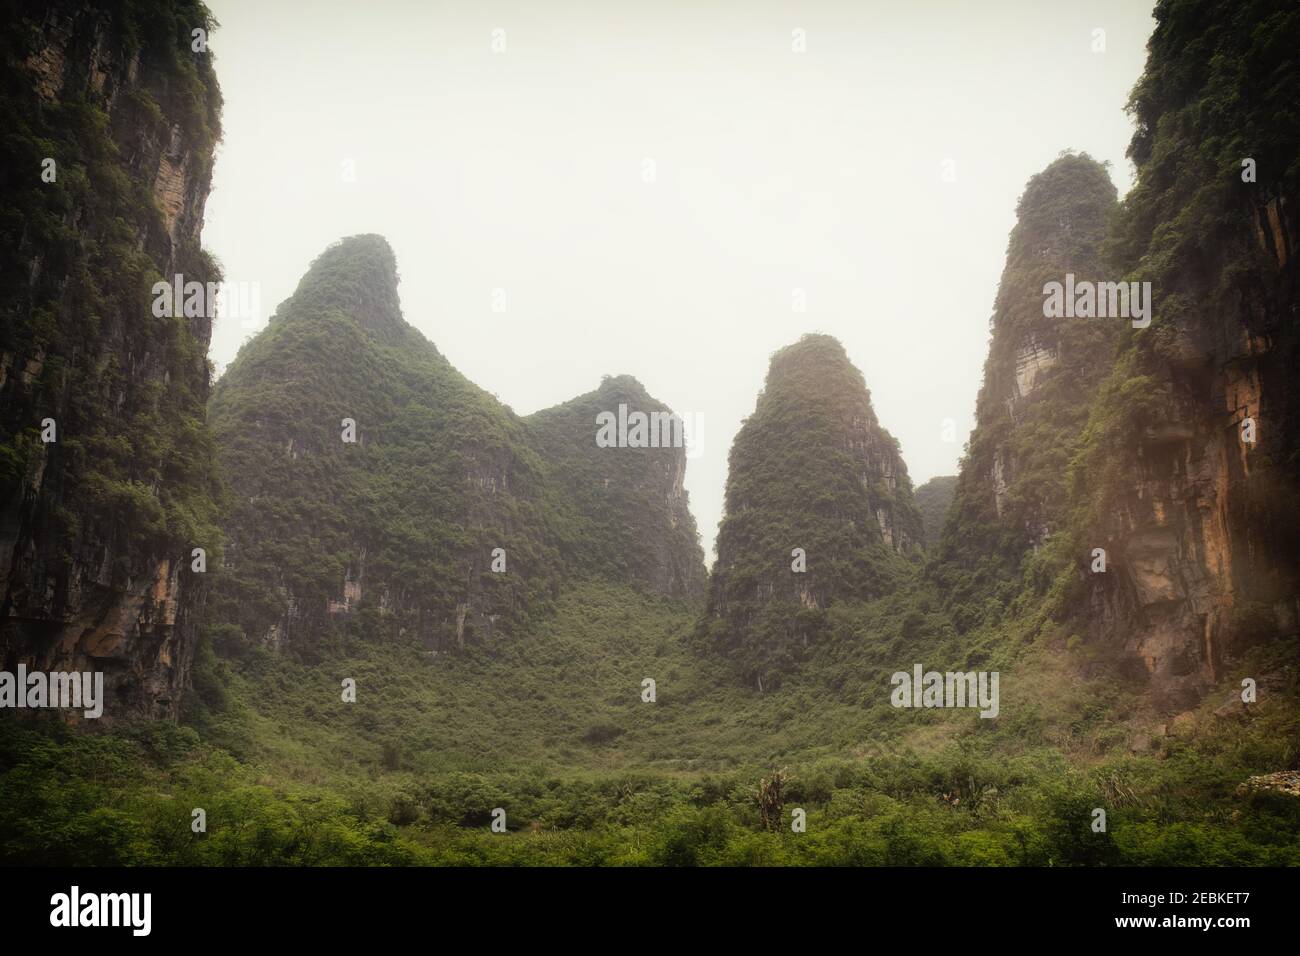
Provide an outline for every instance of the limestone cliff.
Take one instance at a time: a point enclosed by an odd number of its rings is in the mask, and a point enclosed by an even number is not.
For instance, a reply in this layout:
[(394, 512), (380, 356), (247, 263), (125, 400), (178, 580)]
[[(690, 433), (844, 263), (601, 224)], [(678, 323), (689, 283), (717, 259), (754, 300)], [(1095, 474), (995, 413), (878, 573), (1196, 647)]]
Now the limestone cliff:
[(1089, 405), (1108, 367), (1125, 319), (1044, 315), (1046, 284), (1103, 280), (1099, 252), (1116, 193), (1103, 166), (1084, 155), (1063, 155), (1030, 180), (1020, 200), (991, 320), (991, 340), (971, 435), (938, 551), (946, 565), (939, 574), (961, 627), (973, 623), (963, 606), (989, 587), (1017, 576), (1022, 559), (1067, 523), (1067, 468), (1087, 420)]
[[(1184, 1), (1160, 3), (1145, 73), (1129, 105), (1138, 125), (1129, 151), (1139, 171), (1137, 184), (1123, 205), (1112, 243), (1112, 260), (1153, 285), (1154, 319), (1149, 328), (1129, 332), (1089, 425), (1093, 440), (1080, 464), (1078, 492), (1088, 506), (1077, 547), (1105, 547), (1112, 563), (1105, 574), (1079, 570), (1089, 607), (1085, 619), (1095, 639), (1111, 642), (1151, 684), (1158, 699), (1171, 708), (1189, 705), (1249, 645), (1297, 634), (1297, 556), (1300, 543), (1296, 450), (1300, 445), (1300, 403), (1294, 382), (1297, 354), (1297, 191), (1300, 186), (1300, 127), (1290, 99), (1300, 80), (1294, 51), (1300, 43), (1300, 12), (1290, 5), (1260, 1), (1229, 6)], [(1214, 70), (1219, 61), (1241, 64), (1235, 71)]]
[(185, 682), (204, 578), (191, 570), (193, 547), (217, 554), (210, 447), (204, 422), (211, 317), (160, 318), (152, 311), (152, 284), (178, 274), (202, 283), (220, 277), (198, 244), (219, 125), (220, 97), (207, 52), (193, 50), (191, 30), (212, 30), (211, 16), (199, 2), (146, 3), (53, 2), (32, 13), (27, 5), (5, 6), (0, 162), (0, 645), (0, 666), (105, 671), (108, 696), (105, 718), (134, 714), (175, 716)]
[[(993, 334), (973, 432), (938, 558), (929, 570), (942, 588), (959, 630), (997, 625), (1003, 609), (1041, 593), (1053, 615), (1144, 686), (1149, 703), (1171, 711), (1190, 707), (1251, 644), (1284, 641), (1297, 633), (1300, 409), (1293, 381), (1297, 355), (1296, 195), (1300, 184), (1300, 128), (1289, 100), (1300, 79), (1293, 51), (1300, 42), (1300, 11), (1270, 0), (1225, 6), (1198, 0), (1162, 0), (1146, 69), (1130, 100), (1137, 127), (1129, 151), (1138, 172), (1136, 186), (1117, 207), (1104, 171), (1085, 157), (1064, 157), (1033, 179), (1022, 198), (994, 315)], [(1045, 318), (1046, 283), (1070, 275), (1142, 289), (1147, 315)]]

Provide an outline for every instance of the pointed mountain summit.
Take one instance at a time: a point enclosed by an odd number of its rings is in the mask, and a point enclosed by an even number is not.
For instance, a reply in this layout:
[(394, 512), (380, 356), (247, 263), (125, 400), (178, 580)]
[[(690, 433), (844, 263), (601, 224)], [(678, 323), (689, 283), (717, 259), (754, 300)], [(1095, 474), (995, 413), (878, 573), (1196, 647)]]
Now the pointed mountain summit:
[(993, 588), (1018, 576), (1022, 560), (1068, 520), (1067, 472), (1088, 420), (1089, 407), (1111, 364), (1116, 341), (1130, 320), (1120, 317), (1046, 316), (1044, 287), (1051, 283), (1102, 281), (1101, 247), (1117, 195), (1105, 168), (1085, 154), (1061, 156), (1029, 181), (1020, 199), (990, 324), (992, 335), (976, 409), (976, 422), (963, 459), (953, 503), (938, 547), (944, 588), (954, 606), (969, 604), (970, 614), (958, 608), (957, 625), (964, 629), (974, 623), (975, 610)]
[(388, 344), (397, 344), (419, 334), (403, 320), (397, 288), (399, 282), (395, 256), (386, 239), (379, 235), (369, 234), (345, 238), (333, 244), (314, 260), (292, 296), (279, 308), (272, 322), (293, 316), (314, 316), (337, 310), (353, 318), (360, 327)]
[[(359, 620), (366, 634), (415, 639), (433, 651), (489, 640), (497, 629), (512, 630), (577, 576), (604, 578), (677, 597), (699, 593), (703, 561), (681, 487), (682, 449), (597, 449), (595, 413), (584, 398), (524, 420), (455, 370), (441, 353), (401, 317), (395, 257), (381, 236), (358, 236), (336, 243), (320, 256), (266, 329), (245, 345), (213, 392), (211, 419), (232, 504), (226, 523), (227, 566), (216, 596), (217, 619), (237, 622), (229, 640), (312, 649), (321, 637)], [(640, 391), (638, 403), (663, 408)]]
[(797, 662), (824, 625), (826, 607), (841, 599), (870, 599), (892, 591), (910, 571), (909, 557), (919, 556), (924, 531), (897, 442), (878, 424), (865, 383), (837, 340), (825, 335), (807, 335), (774, 355), (754, 412), (744, 423), (731, 449), (723, 520), (720, 527), (707, 611), (701, 629), (711, 646), (729, 657), (747, 681), (769, 689)]

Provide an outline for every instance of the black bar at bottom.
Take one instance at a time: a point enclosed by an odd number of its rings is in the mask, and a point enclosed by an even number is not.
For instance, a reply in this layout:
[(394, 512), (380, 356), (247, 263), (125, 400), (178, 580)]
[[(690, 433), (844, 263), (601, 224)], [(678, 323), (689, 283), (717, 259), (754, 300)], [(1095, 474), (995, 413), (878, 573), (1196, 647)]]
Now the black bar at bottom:
[[(82, 943), (118, 936), (129, 945), (149, 939), (177, 942), (228, 943), (286, 940), (329, 943), (406, 933), (481, 932), (495, 944), (507, 933), (538, 944), (558, 934), (571, 940), (662, 949), (688, 925), (724, 939), (851, 931), (860, 942), (920, 940), (937, 933), (936, 942), (954, 943), (963, 927), (977, 934), (1051, 929), (1063, 940), (1105, 938), (1185, 939), (1193, 934), (1222, 943), (1276, 935), (1294, 924), (1297, 872), (1278, 869), (1045, 869), (1031, 870), (915, 869), (771, 870), (409, 869), (13, 869), (2, 869), (5, 941), (33, 935), (54, 939), (74, 932)], [(71, 926), (75, 886), (78, 922), (118, 920), (119, 926)], [(117, 896), (148, 893), (148, 935), (143, 935), (144, 897)]]

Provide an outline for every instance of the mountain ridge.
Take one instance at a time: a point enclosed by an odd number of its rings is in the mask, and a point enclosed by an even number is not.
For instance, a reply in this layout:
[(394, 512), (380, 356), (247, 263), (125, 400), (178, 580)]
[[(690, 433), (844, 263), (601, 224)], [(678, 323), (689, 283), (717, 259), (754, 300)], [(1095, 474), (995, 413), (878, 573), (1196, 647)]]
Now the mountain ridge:
[[(682, 484), (686, 449), (597, 449), (594, 404), (613, 404), (618, 396), (662, 409), (634, 379), (610, 379), (593, 393), (522, 418), (453, 368), (439, 350), (401, 316), (395, 256), (383, 237), (362, 234), (333, 243), (317, 258), (263, 333), (246, 344), (213, 391), (212, 419), (237, 507), (228, 524), (234, 589), (224, 604), (250, 640), (279, 644), (286, 633), (316, 635), (367, 610), (386, 634), (413, 637), (437, 652), (513, 627), (554, 599), (565, 574), (609, 575), (686, 599), (703, 585), (702, 555)], [(294, 502), (292, 520), (278, 520), (274, 543), (265, 542), (266, 525), (284, 501)], [(574, 502), (605, 509), (595, 517)]]

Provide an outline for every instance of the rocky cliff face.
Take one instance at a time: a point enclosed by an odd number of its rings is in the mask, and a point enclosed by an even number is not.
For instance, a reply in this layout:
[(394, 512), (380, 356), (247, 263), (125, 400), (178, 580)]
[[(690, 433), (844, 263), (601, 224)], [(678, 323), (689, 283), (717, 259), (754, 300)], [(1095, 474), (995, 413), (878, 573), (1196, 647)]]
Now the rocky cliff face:
[[(1130, 104), (1139, 126), (1129, 151), (1138, 168), (1138, 183), (1122, 207), (1113, 242), (1113, 259), (1152, 286), (1156, 312), (1151, 327), (1128, 334), (1092, 418), (1096, 439), (1081, 471), (1080, 489), (1092, 505), (1079, 545), (1105, 548), (1112, 561), (1106, 574), (1082, 572), (1089, 610), (1086, 619), (1095, 638), (1115, 644), (1170, 709), (1188, 705), (1248, 645), (1296, 634), (1298, 613), (1295, 559), (1300, 541), (1296, 453), (1300, 416), (1294, 379), (1297, 353), (1296, 209), (1300, 128), (1287, 98), (1300, 80), (1293, 52), (1300, 40), (1300, 14), (1293, 6), (1261, 2), (1225, 7), (1204, 3), (1161, 2), (1146, 71)], [(1236, 71), (1215, 71), (1212, 60), (1242, 64)]]
[(700, 630), (711, 646), (725, 654), (756, 687), (770, 687), (800, 660), (823, 626), (825, 609), (836, 600), (874, 598), (895, 589), (913, 568), (909, 558), (919, 555), (924, 531), (897, 442), (879, 425), (860, 372), (849, 361), (840, 343), (827, 335), (809, 335), (774, 355), (753, 415), (743, 425), (731, 449), (723, 520), (720, 527), (707, 611)]
[(129, 714), (175, 716), (185, 682), (204, 577), (191, 571), (193, 547), (217, 552), (209, 443), (204, 423), (210, 317), (159, 318), (152, 310), (152, 282), (179, 274), (199, 283), (220, 278), (198, 244), (219, 124), (220, 97), (207, 53), (191, 49), (191, 30), (213, 28), (202, 4), (170, 1), (134, 6), (88, 2), (53, 2), (36, 14), (16, 8), (5, 12), (0, 187), (0, 653), (0, 665), (105, 672), (107, 718)]
[(597, 412), (620, 401), (662, 410), (632, 379), (612, 379), (597, 392), (524, 420), (467, 380), (401, 316), (393, 252), (379, 236), (359, 236), (339, 242), (322, 254), (261, 335), (246, 344), (215, 390), (211, 408), (225, 478), (232, 490), (227, 567), (213, 613), (227, 641), (265, 643), (313, 655), (326, 635), (358, 627), (368, 637), (414, 639), (435, 652), (486, 642), (544, 608), (566, 582), (580, 575), (603, 576), (683, 599), (698, 594), (703, 576), (702, 555), (683, 492), (684, 448), (597, 448)]

